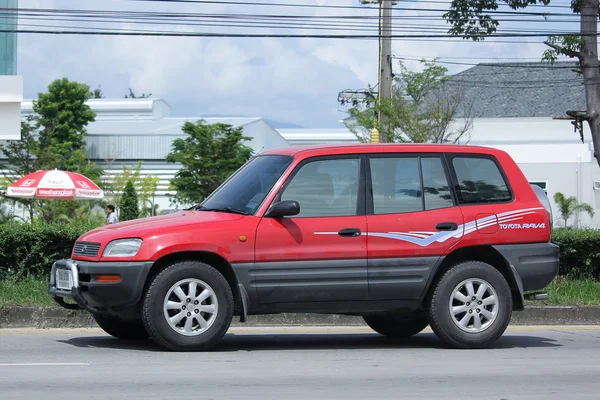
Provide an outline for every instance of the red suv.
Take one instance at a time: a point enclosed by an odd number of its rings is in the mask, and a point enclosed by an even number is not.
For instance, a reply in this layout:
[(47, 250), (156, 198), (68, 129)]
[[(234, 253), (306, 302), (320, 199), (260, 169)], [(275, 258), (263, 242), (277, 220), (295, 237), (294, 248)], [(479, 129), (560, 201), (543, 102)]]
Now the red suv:
[[(362, 144), (285, 149), (263, 153), (251, 159), (201, 204), (173, 214), (108, 225), (84, 234), (75, 244), (71, 258), (53, 263), (48, 291), (63, 307), (87, 309), (106, 332), (118, 338), (150, 338), (170, 350), (206, 350), (216, 345), (227, 331), (234, 315), (245, 321), (248, 315), (283, 313), (314, 313), (359, 315), (375, 332), (392, 337), (409, 337), (429, 326), (446, 345), (461, 348), (480, 348), (491, 344), (503, 334), (514, 310), (524, 309), (524, 292), (543, 289), (559, 273), (558, 247), (551, 243), (552, 213), (544, 191), (530, 185), (515, 162), (503, 151), (489, 148), (453, 145)], [(533, 296), (541, 299), (548, 295), (541, 291)], [(63, 301), (70, 297), (76, 304)]]

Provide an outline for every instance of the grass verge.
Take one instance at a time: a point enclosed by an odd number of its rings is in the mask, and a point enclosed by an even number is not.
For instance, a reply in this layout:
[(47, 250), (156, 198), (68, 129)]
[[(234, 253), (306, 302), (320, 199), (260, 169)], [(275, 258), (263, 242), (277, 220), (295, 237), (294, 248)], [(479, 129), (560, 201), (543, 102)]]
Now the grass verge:
[(600, 305), (600, 283), (593, 279), (578, 280), (568, 279), (559, 276), (545, 289), (549, 296), (548, 300), (540, 301), (527, 301), (525, 305), (541, 305), (564, 306), (571, 306), (576, 305), (580, 306), (587, 305)]
[(47, 291), (48, 285), (47, 281), (42, 279), (25, 279), (20, 281), (0, 280), (0, 306), (14, 306), (18, 305), (22, 306), (45, 305), (51, 305), (56, 304), (49, 295)]
[[(549, 299), (545, 301), (527, 301), (527, 305), (547, 305), (562, 306), (585, 305), (600, 305), (600, 283), (592, 279), (586, 280), (574, 280), (557, 277), (546, 289), (549, 294)], [(18, 282), (12, 281), (0, 281), (0, 306), (15, 306), (52, 305), (56, 304), (47, 293), (47, 281), (40, 279), (26, 279)]]

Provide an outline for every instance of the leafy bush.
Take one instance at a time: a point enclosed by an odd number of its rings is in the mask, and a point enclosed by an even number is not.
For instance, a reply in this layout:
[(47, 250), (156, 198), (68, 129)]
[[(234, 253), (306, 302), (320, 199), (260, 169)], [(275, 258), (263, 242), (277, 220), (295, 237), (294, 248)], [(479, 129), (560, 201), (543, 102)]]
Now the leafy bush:
[(584, 229), (554, 229), (553, 234), (552, 241), (556, 244), (560, 246), (560, 266), (559, 275), (576, 278), (588, 278), (592, 277), (596, 278), (600, 272), (600, 230)]
[(0, 225), (0, 279), (21, 279), (27, 277), (48, 277), (53, 262), (61, 258), (69, 257), (73, 246), (79, 236), (97, 226), (85, 224), (70, 225), (37, 223), (32, 225), (12, 222)]

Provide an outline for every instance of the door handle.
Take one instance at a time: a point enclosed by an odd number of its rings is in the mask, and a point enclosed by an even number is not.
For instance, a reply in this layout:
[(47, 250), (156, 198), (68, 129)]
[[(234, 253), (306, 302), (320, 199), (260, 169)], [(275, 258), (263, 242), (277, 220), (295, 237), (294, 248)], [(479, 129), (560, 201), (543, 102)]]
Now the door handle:
[(450, 231), (457, 230), (458, 227), (456, 223), (452, 222), (443, 222), (436, 225), (436, 229), (442, 231)]
[(361, 233), (360, 229), (356, 228), (344, 228), (346, 229), (341, 229), (338, 233), (338, 235), (345, 237), (356, 237), (361, 235)]

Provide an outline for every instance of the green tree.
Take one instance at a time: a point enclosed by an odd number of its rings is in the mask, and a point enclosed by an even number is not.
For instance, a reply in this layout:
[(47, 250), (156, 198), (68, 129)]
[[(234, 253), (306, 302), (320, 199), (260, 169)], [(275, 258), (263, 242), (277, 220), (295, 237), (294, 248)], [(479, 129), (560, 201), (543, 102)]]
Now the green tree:
[(202, 119), (195, 123), (187, 122), (181, 127), (187, 137), (174, 140), (172, 146), (172, 150), (166, 157), (167, 163), (180, 163), (182, 167), (171, 181), (171, 186), (177, 193), (172, 198), (173, 202), (183, 204), (199, 203), (210, 194), (234, 172), (250, 159), (253, 152), (252, 148), (244, 144), (251, 137), (244, 137), (242, 128), (220, 123), (208, 124)]
[(38, 130), (39, 139), (39, 151), (37, 155), (42, 168), (51, 169), (57, 168), (63, 170), (82, 172), (89, 172), (90, 167), (87, 162), (86, 137), (86, 126), (95, 120), (95, 112), (86, 103), (90, 96), (90, 89), (88, 85), (76, 82), (71, 82), (66, 78), (56, 80), (49, 85), (47, 93), (40, 93), (37, 100), (32, 103)]
[[(550, 47), (543, 55), (542, 59), (552, 63), (560, 56), (565, 56), (577, 60), (580, 71), (583, 76), (586, 99), (586, 110), (581, 119), (589, 124), (595, 151), (594, 154), (600, 166), (600, 84), (600, 63), (598, 59), (598, 34), (599, 0), (572, 0), (570, 6), (572, 13), (580, 15), (580, 30), (578, 35), (551, 36), (544, 43)], [(513, 10), (522, 9), (532, 5), (549, 5), (551, 0), (489, 0), (483, 1), (461, 0), (453, 0), (449, 11), (442, 16), (451, 24), (450, 34), (477, 41), (494, 34), (499, 26), (499, 20), (494, 17), (500, 4), (505, 3)], [(544, 14), (540, 12), (540, 18), (545, 18)]]
[(120, 210), (119, 221), (126, 221), (130, 220), (137, 219), (140, 213), (137, 193), (132, 181), (133, 180), (128, 180), (125, 186), (122, 199), (122, 205)]
[[(39, 169), (55, 169), (78, 172), (86, 176), (96, 183), (100, 185), (101, 168), (88, 160), (86, 142), (87, 133), (86, 128), (89, 123), (94, 121), (96, 114), (86, 103), (90, 97), (91, 91), (88, 85), (63, 78), (54, 81), (49, 85), (47, 93), (38, 93), (38, 99), (33, 102), (34, 120), (37, 133), (38, 145), (36, 155)], [(57, 215), (62, 215), (69, 219), (75, 219), (77, 211), (84, 205), (78, 201), (56, 202), (38, 202), (41, 214), (46, 221), (50, 221)]]
[[(9, 186), (16, 180), (39, 169), (38, 162), (35, 156), (38, 152), (38, 142), (35, 136), (35, 130), (33, 117), (29, 116), (26, 120), (21, 122), (21, 139), (12, 141), (0, 146), (0, 152), (4, 155), (5, 161), (0, 164), (4, 177), (2, 186)], [(30, 215), (30, 221), (33, 222), (34, 218), (34, 200), (26, 199), (11, 198), (16, 202), (26, 207)]]
[(562, 218), (564, 222), (565, 227), (568, 227), (568, 220), (575, 214), (582, 212), (586, 213), (592, 217), (594, 216), (594, 210), (592, 206), (586, 203), (579, 203), (576, 197), (572, 196), (567, 198), (562, 192), (557, 192), (554, 196), (554, 200), (557, 205)]
[[(394, 79), (394, 86), (391, 99), (377, 99), (373, 96), (368, 97), (363, 106), (356, 105), (348, 110), (352, 122), (346, 121), (346, 126), (363, 142), (368, 142), (373, 128), (377, 129), (386, 142), (415, 143), (455, 143), (468, 141), (468, 135), (472, 128), (472, 103), (466, 98), (462, 89), (454, 85), (451, 87), (445, 84), (449, 79), (446, 68), (435, 63), (422, 60), (425, 68), (420, 72), (409, 71), (400, 61), (400, 73)], [(380, 114), (385, 117), (386, 129), (378, 122)], [(458, 122), (459, 115), (463, 121)]]

